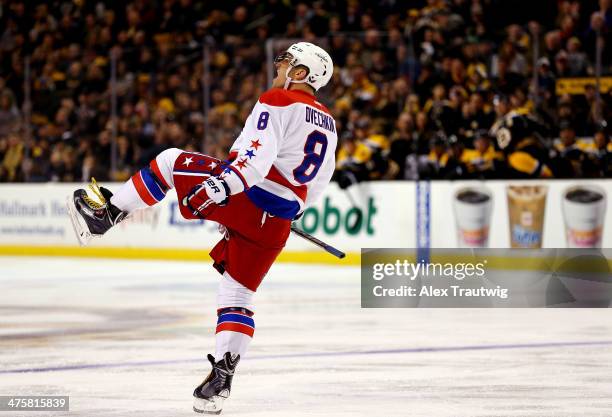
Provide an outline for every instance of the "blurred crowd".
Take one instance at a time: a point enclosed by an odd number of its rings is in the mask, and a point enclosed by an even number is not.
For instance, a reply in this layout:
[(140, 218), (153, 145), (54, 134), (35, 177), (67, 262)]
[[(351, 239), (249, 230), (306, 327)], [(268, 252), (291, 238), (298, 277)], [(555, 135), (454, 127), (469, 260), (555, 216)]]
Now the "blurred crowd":
[[(608, 80), (597, 93), (594, 80), (598, 38), (603, 74), (612, 74), (612, 0), (577, 1), (427, 0), (404, 2), (393, 0), (362, 1), (350, 0), (304, 2), (285, 0), (251, 0), (215, 2), (191, 0), (45, 1), (0, 0), (0, 181), (51, 181), (124, 180), (166, 147), (178, 147), (224, 158), (258, 97), (267, 87), (266, 40), (271, 39), (301, 39), (319, 44), (330, 52), (335, 64), (334, 78), (319, 99), (332, 110), (340, 134), (337, 179), (342, 186), (373, 179), (465, 178), (607, 177), (612, 174), (612, 146), (609, 139), (612, 102), (612, 89)], [(559, 89), (559, 78), (587, 77), (584, 83)], [(115, 165), (111, 160), (112, 137), (117, 137)], [(275, 54), (292, 42), (274, 41)], [(209, 52), (203, 60), (204, 42)], [(116, 109), (110, 98), (116, 95)]]

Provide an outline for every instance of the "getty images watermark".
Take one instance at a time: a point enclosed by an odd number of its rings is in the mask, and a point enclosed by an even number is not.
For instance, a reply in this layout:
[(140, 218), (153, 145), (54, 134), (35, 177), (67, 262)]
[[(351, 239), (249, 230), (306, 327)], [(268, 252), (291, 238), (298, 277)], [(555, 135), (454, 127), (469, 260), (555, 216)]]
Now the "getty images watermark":
[(428, 256), (423, 257), (416, 249), (363, 249), (361, 260), (361, 303), (363, 308), (416, 307), (610, 307), (612, 299), (612, 250), (608, 249), (462, 249), (431, 249)]
[[(372, 279), (379, 282), (387, 277), (403, 277), (410, 281), (414, 281), (418, 278), (445, 279), (453, 279), (459, 281), (472, 278), (484, 278), (486, 261), (474, 263), (456, 263), (411, 262), (405, 259), (401, 260), (397, 259), (392, 263), (375, 263), (372, 268)], [(372, 290), (372, 294), (376, 297), (493, 297), (508, 299), (508, 289), (498, 285), (494, 288), (488, 288), (483, 285), (474, 288), (457, 285), (450, 285), (446, 288), (440, 288), (434, 285), (423, 284), (419, 287), (411, 285), (402, 285), (398, 287), (386, 288), (382, 285), (375, 285)]]

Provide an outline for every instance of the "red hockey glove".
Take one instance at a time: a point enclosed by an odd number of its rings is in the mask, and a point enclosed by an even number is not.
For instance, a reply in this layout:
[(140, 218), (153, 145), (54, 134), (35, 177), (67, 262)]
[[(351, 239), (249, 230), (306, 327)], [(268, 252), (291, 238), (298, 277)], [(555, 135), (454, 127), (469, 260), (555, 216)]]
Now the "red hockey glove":
[(213, 211), (215, 207), (226, 205), (229, 199), (230, 191), (226, 182), (218, 177), (210, 176), (191, 190), (186, 197), (182, 200), (182, 204), (192, 210), (194, 214), (201, 218), (205, 218)]

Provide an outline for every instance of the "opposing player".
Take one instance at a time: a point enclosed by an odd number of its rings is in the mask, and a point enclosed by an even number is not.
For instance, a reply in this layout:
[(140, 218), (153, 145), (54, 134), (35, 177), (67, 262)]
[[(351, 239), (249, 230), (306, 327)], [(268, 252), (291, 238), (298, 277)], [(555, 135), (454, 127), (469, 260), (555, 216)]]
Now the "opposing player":
[(314, 44), (302, 42), (293, 45), (275, 59), (276, 75), (271, 89), (261, 95), (247, 120), (241, 133), (231, 148), (228, 161), (222, 161), (203, 154), (173, 149), (164, 150), (145, 168), (136, 173), (113, 194), (93, 181), (90, 186), (98, 201), (81, 188), (68, 200), (68, 209), (79, 240), (84, 244), (93, 236), (100, 236), (135, 210), (153, 205), (161, 201), (171, 187), (176, 190), (181, 213), (186, 219), (205, 219), (221, 223), (225, 235), (210, 253), (217, 271), (222, 274), (217, 297), (216, 353), (208, 356), (213, 370), (194, 391), (194, 412), (217, 414), (221, 412), (224, 400), (229, 396), (233, 375), (241, 356), (245, 353), (254, 333), (253, 295), (288, 239), (291, 221), (319, 196), (330, 180), (334, 169), (337, 134), (334, 120), (327, 108), (316, 100), (314, 93), (330, 81), (333, 71), (333, 63), (328, 53)]

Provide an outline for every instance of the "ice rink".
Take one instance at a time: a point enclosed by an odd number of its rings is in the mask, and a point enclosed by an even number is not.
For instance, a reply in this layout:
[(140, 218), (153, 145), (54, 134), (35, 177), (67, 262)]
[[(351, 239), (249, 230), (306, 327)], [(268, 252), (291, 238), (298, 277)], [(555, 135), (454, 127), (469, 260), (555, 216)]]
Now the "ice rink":
[[(223, 416), (548, 416), (555, 417), (612, 416), (612, 312), (608, 309), (360, 309), (359, 268), (281, 264), (274, 266), (256, 296), (255, 316), (257, 329), (248, 355), (240, 364)], [(68, 415), (73, 416), (193, 416), (191, 392), (211, 368), (204, 356), (214, 348), (216, 273), (208, 263), (122, 261), (50, 258), (0, 257), (0, 395), (70, 395), (70, 413), (0, 412), (0, 416)]]

